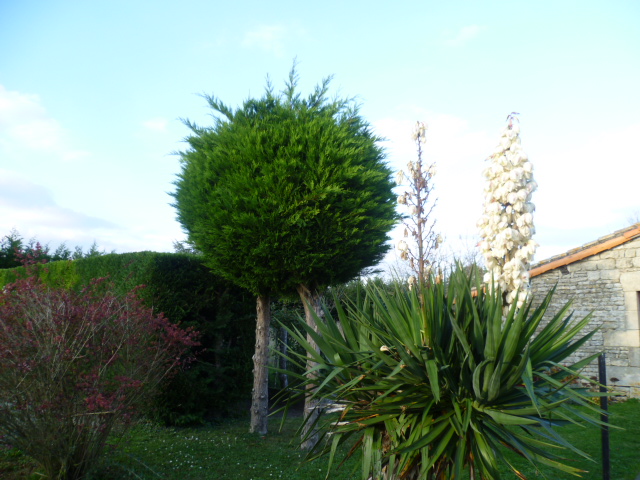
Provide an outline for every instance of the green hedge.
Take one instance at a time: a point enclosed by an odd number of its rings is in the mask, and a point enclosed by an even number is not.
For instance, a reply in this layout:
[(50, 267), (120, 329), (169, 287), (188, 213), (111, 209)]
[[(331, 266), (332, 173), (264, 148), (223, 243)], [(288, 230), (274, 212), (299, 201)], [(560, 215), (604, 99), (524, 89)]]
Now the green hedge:
[[(201, 423), (213, 416), (224, 415), (233, 411), (238, 400), (248, 397), (251, 391), (255, 320), (255, 299), (250, 293), (231, 285), (211, 273), (198, 256), (186, 254), (139, 252), (135, 253), (112, 254), (69, 261), (52, 262), (39, 267), (39, 274), (45, 282), (77, 289), (95, 278), (109, 277), (119, 292), (124, 293), (140, 285), (146, 286), (138, 292), (143, 300), (158, 312), (163, 312), (172, 322), (193, 327), (201, 333), (201, 346), (194, 361), (165, 385), (150, 413), (153, 417), (169, 424), (179, 425)], [(0, 270), (0, 287), (15, 280), (24, 269), (20, 268)]]

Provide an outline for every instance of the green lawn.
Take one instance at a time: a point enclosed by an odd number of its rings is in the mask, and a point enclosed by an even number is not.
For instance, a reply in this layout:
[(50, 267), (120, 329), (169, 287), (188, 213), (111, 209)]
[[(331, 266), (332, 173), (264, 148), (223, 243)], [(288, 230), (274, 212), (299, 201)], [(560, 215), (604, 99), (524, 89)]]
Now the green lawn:
[[(266, 438), (247, 433), (248, 419), (226, 421), (220, 425), (200, 428), (163, 428), (148, 424), (139, 425), (128, 434), (123, 445), (117, 450), (107, 455), (99, 480), (115, 480), (131, 478), (176, 480), (215, 479), (259, 480), (286, 479), (316, 480), (325, 478), (326, 460), (320, 460), (313, 463), (301, 463), (304, 455), (296, 448), (294, 432), (299, 419), (288, 419), (282, 432), (277, 432), (278, 420), (271, 420), (272, 432)], [(616, 480), (634, 480), (640, 471), (640, 401), (635, 400), (611, 406), (612, 424), (623, 426), (626, 430), (611, 430), (611, 479)], [(600, 431), (591, 428), (567, 427), (562, 431), (567, 439), (593, 456), (595, 462), (577, 459), (575, 465), (590, 471), (583, 478), (597, 480), (602, 479), (600, 461)], [(17, 452), (6, 451), (0, 453), (0, 478), (10, 480), (41, 478), (29, 462)], [(359, 479), (358, 464), (353, 460), (330, 475), (331, 480)], [(544, 469), (543, 473), (550, 479), (557, 480), (576, 478), (551, 469)], [(544, 477), (525, 463), (521, 469), (528, 478), (537, 479)], [(515, 477), (504, 470), (504, 478), (510, 479)]]
[[(624, 403), (616, 403), (610, 406), (610, 420), (612, 425), (623, 427), (623, 429), (610, 429), (610, 444), (611, 454), (610, 459), (612, 480), (635, 480), (640, 473), (640, 400), (631, 400)], [(572, 460), (566, 463), (588, 471), (581, 476), (590, 480), (602, 480), (601, 449), (601, 431), (597, 429), (574, 426), (569, 426), (558, 430), (569, 442), (591, 456), (593, 461), (587, 460), (579, 456), (566, 454)], [(551, 468), (541, 468), (545, 476), (552, 480), (574, 479), (578, 478)], [(522, 468), (522, 472), (529, 478), (542, 478), (529, 463), (515, 459)], [(505, 477), (513, 479), (513, 474)]]
[[(326, 473), (325, 462), (303, 463), (304, 453), (295, 446), (295, 431), (300, 419), (291, 419), (286, 422), (282, 431), (278, 433), (279, 421), (274, 419), (270, 424), (272, 431), (266, 437), (248, 433), (248, 419), (225, 422), (215, 427), (170, 429), (149, 425), (137, 426), (131, 433), (120, 454), (112, 455), (111, 460), (118, 466), (116, 475), (107, 476), (108, 480), (128, 477), (122, 477), (122, 466), (131, 469), (144, 479), (162, 478), (168, 480), (211, 479), (254, 479), (323, 479)], [(355, 463), (351, 462), (350, 467), (331, 477), (338, 480), (357, 479), (357, 475), (351, 475)]]

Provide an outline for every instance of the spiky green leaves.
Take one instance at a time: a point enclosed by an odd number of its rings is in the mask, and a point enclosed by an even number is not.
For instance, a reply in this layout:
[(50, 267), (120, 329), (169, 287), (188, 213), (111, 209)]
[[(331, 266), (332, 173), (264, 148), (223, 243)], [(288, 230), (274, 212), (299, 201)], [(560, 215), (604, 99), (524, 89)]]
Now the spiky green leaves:
[[(444, 479), (459, 478), (463, 469), (473, 470), (476, 478), (499, 479), (498, 463), (507, 462), (504, 449), (509, 449), (534, 463), (544, 463), (571, 473), (580, 472), (578, 468), (565, 465), (551, 447), (571, 448), (556, 431), (556, 427), (581, 417), (597, 425), (597, 420), (575, 409), (579, 405), (593, 412), (598, 411), (586, 398), (592, 394), (570, 385), (593, 356), (571, 366), (561, 364), (593, 334), (580, 334), (590, 318), (572, 322), (567, 307), (542, 322), (553, 292), (534, 310), (530, 302), (520, 309), (512, 306), (505, 320), (502, 315), (502, 297), (499, 291), (486, 293), (459, 269), (450, 278), (448, 285), (436, 284), (416, 292), (399, 286), (391, 293), (369, 287), (347, 307), (337, 306), (337, 318), (318, 323), (318, 334), (304, 324), (290, 332), (318, 361), (315, 395), (341, 407), (340, 417), (329, 420), (327, 453), (353, 435), (363, 451), (363, 478)], [(307, 333), (315, 339), (322, 353), (311, 351), (305, 339)], [(302, 354), (297, 360), (302, 365), (305, 359)]]

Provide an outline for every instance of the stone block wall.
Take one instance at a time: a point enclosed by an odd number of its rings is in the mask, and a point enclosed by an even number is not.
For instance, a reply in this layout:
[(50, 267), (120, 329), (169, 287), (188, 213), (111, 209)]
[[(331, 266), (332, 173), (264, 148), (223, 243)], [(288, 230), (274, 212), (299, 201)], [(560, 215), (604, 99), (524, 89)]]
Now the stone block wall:
[[(607, 383), (618, 387), (626, 394), (640, 398), (640, 320), (638, 306), (640, 299), (640, 237), (600, 253), (532, 277), (531, 282), (535, 302), (539, 303), (547, 292), (556, 285), (556, 292), (547, 315), (552, 315), (571, 299), (574, 318), (579, 319), (591, 313), (588, 331), (597, 327), (598, 331), (587, 345), (570, 360), (574, 361), (604, 350), (607, 360)], [(597, 361), (587, 367), (584, 372), (588, 377), (597, 376)]]

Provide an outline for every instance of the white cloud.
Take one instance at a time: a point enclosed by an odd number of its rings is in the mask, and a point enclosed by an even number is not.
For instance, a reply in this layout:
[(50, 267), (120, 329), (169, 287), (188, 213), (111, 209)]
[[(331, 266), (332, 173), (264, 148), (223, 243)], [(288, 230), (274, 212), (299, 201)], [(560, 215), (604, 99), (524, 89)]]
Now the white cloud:
[(0, 85), (0, 152), (6, 159), (11, 153), (13, 157), (20, 158), (23, 152), (45, 152), (56, 155), (58, 159), (68, 162), (77, 160), (90, 156), (88, 152), (75, 149), (71, 146), (68, 132), (62, 127), (58, 121), (50, 117), (41, 103), (40, 98), (36, 95), (7, 90), (4, 86)]
[(283, 56), (284, 50), (284, 41), (287, 34), (287, 29), (280, 25), (263, 25), (251, 31), (246, 32), (242, 41), (242, 46), (251, 48), (256, 47), (268, 53), (271, 53), (279, 57)]
[(143, 127), (151, 131), (163, 133), (167, 131), (168, 123), (169, 123), (167, 119), (159, 117), (157, 117), (148, 120), (142, 123)]
[(51, 190), (41, 185), (36, 184), (13, 172), (6, 170), (0, 170), (0, 235), (4, 235), (15, 228), (26, 238), (36, 237), (40, 241), (46, 243), (50, 241), (57, 243), (72, 240), (102, 229), (114, 229), (119, 228), (111, 222), (79, 212), (75, 210), (63, 207), (57, 204)]
[(70, 247), (81, 246), (86, 251), (95, 241), (101, 250), (124, 252), (148, 250), (157, 251), (172, 251), (173, 242), (184, 237), (178, 222), (172, 221), (173, 213), (167, 205), (159, 216), (149, 211), (143, 220), (139, 216), (132, 218), (121, 216), (117, 223), (70, 208), (58, 204), (51, 189), (33, 182), (13, 171), (0, 169), (0, 238), (15, 228), (24, 239), (35, 239), (54, 248), (63, 243)]
[(486, 27), (483, 26), (473, 25), (463, 27), (454, 34), (449, 36), (443, 41), (447, 46), (456, 47), (460, 46), (465, 44), (472, 39), (478, 36), (482, 31), (486, 30)]
[[(532, 159), (537, 170), (536, 177), (540, 187), (538, 193), (537, 214), (540, 224), (550, 228), (568, 231), (581, 229), (586, 226), (606, 228), (615, 225), (624, 226), (630, 211), (640, 208), (640, 200), (637, 194), (637, 183), (640, 176), (640, 154), (637, 149), (637, 140), (640, 136), (640, 123), (605, 132), (592, 136), (559, 138), (560, 145), (545, 152), (544, 158)], [(585, 242), (593, 239), (588, 237)]]
[(0, 170), (0, 206), (18, 208), (39, 208), (48, 206), (55, 203), (51, 190), (43, 186), (35, 184), (8, 170)]
[(19, 124), (27, 122), (34, 118), (40, 118), (46, 116), (44, 108), (40, 105), (40, 101), (37, 95), (22, 94), (16, 91), (8, 91), (4, 86), (0, 85), (0, 133), (10, 128), (12, 124)]

